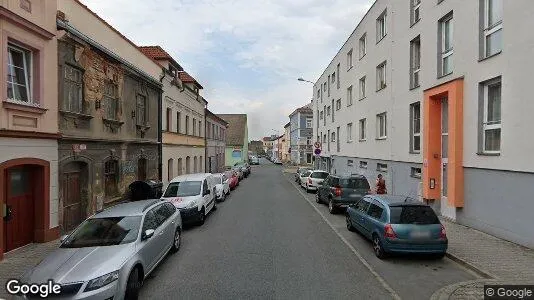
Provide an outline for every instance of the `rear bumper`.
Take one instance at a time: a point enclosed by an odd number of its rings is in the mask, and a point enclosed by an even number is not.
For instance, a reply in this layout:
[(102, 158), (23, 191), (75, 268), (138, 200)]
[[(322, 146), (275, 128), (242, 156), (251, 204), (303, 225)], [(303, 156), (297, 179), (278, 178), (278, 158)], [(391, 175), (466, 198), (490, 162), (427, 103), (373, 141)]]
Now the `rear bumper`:
[(403, 241), (391, 241), (387, 239), (383, 243), (383, 247), (386, 252), (395, 253), (410, 253), (433, 254), (438, 254), (445, 253), (448, 248), (448, 241), (446, 240), (419, 244), (402, 242)]
[(197, 207), (192, 207), (194, 208), (183, 209), (179, 209), (180, 211), (181, 216), (183, 224), (184, 223), (189, 223), (198, 221), (200, 218), (200, 212)]

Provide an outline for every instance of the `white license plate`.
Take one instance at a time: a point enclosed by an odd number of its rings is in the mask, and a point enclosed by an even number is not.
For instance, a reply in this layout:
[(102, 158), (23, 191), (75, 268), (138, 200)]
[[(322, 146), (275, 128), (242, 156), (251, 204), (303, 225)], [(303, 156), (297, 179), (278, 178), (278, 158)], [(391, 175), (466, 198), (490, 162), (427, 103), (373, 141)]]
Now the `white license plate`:
[(412, 231), (411, 233), (411, 237), (414, 238), (429, 238), (430, 236), (430, 232), (428, 231)]

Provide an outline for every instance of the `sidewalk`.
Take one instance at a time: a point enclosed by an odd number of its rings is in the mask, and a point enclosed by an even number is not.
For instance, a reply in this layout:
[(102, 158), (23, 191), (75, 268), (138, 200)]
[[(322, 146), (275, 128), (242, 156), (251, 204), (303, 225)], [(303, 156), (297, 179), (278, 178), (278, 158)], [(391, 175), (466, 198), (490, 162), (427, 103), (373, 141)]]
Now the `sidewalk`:
[(431, 298), (437, 300), (468, 299), (484, 299), (483, 288), (483, 284), (514, 284), (527, 283), (534, 284), (534, 250), (503, 240), (471, 228), (443, 219), (442, 222), (446, 229), (449, 240), (448, 257), (477, 273), (483, 279), (466, 282), (463, 282), (446, 287), (436, 292)]
[(55, 240), (47, 243), (34, 243), (12, 251), (4, 255), (4, 259), (0, 263), (0, 299), (10, 299), (10, 298), (5, 289), (5, 284), (9, 279), (20, 278), (24, 273), (27, 270), (38, 263), (47, 255), (59, 246), (59, 240)]

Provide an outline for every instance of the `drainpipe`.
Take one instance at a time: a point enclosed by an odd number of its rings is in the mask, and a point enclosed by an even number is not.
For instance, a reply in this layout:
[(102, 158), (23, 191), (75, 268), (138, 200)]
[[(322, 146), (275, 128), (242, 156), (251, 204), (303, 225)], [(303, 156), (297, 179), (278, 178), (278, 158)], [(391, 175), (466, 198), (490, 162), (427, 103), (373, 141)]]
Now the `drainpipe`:
[(162, 84), (161, 91), (159, 94), (158, 99), (158, 150), (159, 154), (158, 165), (158, 173), (159, 179), (161, 182), (163, 178), (162, 175), (162, 165), (163, 159), (162, 154), (162, 112), (163, 90), (163, 80), (165, 77), (165, 71), (162, 67), (162, 73), (160, 76), (159, 80)]

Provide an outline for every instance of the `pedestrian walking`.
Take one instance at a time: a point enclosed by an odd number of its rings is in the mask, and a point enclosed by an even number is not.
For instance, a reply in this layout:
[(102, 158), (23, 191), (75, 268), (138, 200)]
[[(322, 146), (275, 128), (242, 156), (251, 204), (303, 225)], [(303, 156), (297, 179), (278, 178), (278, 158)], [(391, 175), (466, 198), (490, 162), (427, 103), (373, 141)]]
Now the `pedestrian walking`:
[(376, 180), (376, 193), (379, 194), (387, 194), (386, 182), (385, 181), (383, 178), (382, 174), (379, 174)]

